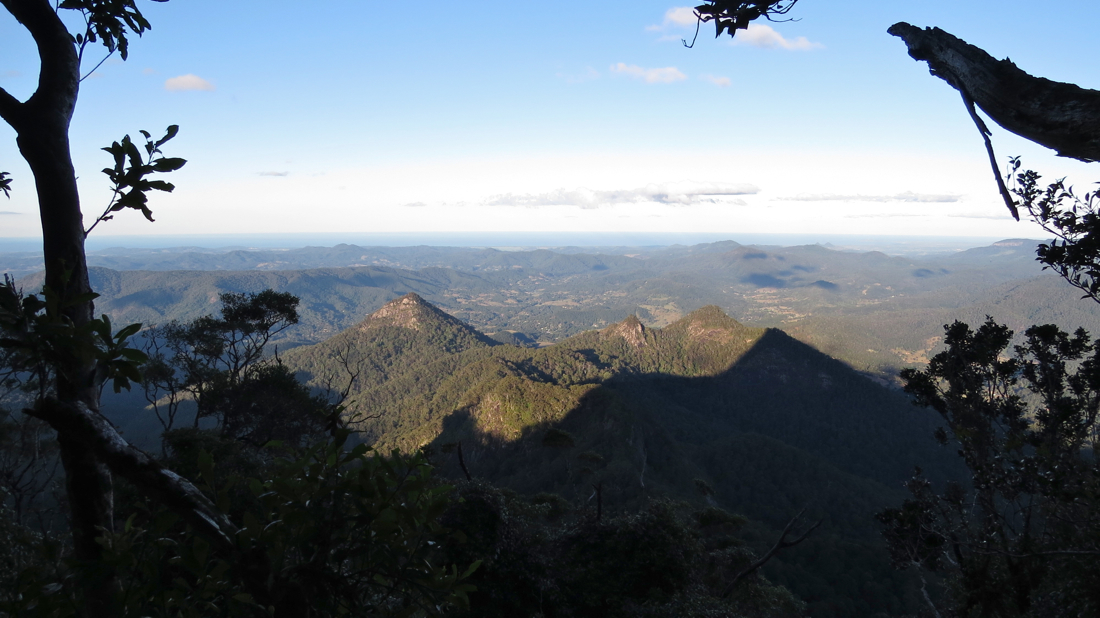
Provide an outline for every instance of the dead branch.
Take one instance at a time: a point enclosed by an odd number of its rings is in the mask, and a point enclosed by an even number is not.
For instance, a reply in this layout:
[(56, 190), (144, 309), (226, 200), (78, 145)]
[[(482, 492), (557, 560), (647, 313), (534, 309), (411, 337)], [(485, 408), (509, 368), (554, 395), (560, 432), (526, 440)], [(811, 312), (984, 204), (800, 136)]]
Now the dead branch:
[(787, 539), (792, 529), (805, 513), (805, 508), (789, 521), (783, 530), (779, 539), (766, 554), (739, 572), (726, 587), (721, 596), (724, 600), (730, 596), (738, 583), (763, 566), (777, 553), (781, 550), (796, 546), (803, 541), (822, 524), (823, 520), (819, 520), (796, 538), (792, 540)]
[(931, 74), (942, 79), (969, 99), (1001, 127), (1024, 138), (1054, 150), (1060, 155), (1088, 162), (1100, 160), (1100, 92), (1029, 75), (1009, 60), (997, 60), (986, 52), (938, 28), (919, 28), (900, 21), (888, 29), (889, 34), (899, 37), (906, 43), (911, 57), (928, 63)]

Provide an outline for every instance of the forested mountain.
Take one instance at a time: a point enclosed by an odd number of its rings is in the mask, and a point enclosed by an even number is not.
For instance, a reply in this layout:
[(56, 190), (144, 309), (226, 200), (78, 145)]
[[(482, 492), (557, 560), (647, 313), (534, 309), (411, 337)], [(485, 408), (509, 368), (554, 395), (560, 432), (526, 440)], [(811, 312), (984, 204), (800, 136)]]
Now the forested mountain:
[[(537, 350), (495, 343), (412, 293), (390, 302), (352, 328), (318, 345), (296, 348), (281, 359), (314, 385), (333, 386), (352, 375), (359, 375), (345, 402), (346, 413), (357, 421), (365, 439), (382, 449), (431, 449), (445, 474), (462, 476), (456, 451), (460, 443), (469, 474), (522, 493), (552, 492), (578, 504), (589, 501), (597, 485), (606, 508), (635, 507), (657, 495), (713, 503), (777, 529), (802, 508), (827, 524), (805, 549), (778, 560), (768, 573), (811, 603), (817, 615), (860, 615), (905, 608), (910, 591), (906, 579), (883, 580), (888, 568), (870, 516), (900, 496), (901, 484), (918, 464), (939, 479), (956, 474), (950, 455), (932, 441), (933, 419), (901, 396), (778, 330), (746, 327), (711, 305), (700, 309), (663, 328), (647, 328), (634, 316), (600, 330), (583, 333)], [(862, 595), (845, 581), (878, 580), (878, 591)], [(814, 563), (823, 552), (833, 556), (827, 564)]]
[[(921, 261), (875, 253), (846, 253), (822, 247), (748, 247), (729, 242), (611, 254), (414, 248), (389, 250), (390, 265), (329, 266), (307, 270), (176, 271), (91, 269), (98, 307), (118, 324), (194, 319), (216, 311), (222, 292), (252, 292), (271, 288), (301, 296), (300, 322), (276, 340), (282, 360), (318, 388), (341, 391), (352, 381), (345, 404), (366, 440), (384, 450), (428, 448), (442, 472), (459, 479), (458, 444), (471, 475), (525, 495), (545, 494), (574, 505), (590, 505), (598, 498), (610, 511), (635, 509), (657, 495), (723, 507), (751, 518), (745, 537), (765, 552), (790, 517), (801, 510), (825, 523), (805, 544), (770, 561), (765, 574), (809, 602), (815, 617), (914, 613), (919, 593), (909, 575), (892, 571), (871, 514), (904, 499), (902, 484), (919, 464), (935, 480), (958, 474), (952, 449), (934, 445), (932, 418), (891, 387), (896, 368), (922, 365), (939, 347), (943, 324), (957, 318), (979, 323), (987, 313), (1019, 330), (1031, 323), (1079, 324), (1100, 333), (1096, 312), (1055, 276), (1043, 274), (1032, 261), (1033, 241), (1006, 241), (944, 258)], [(155, 435), (156, 423), (139, 392), (126, 397), (108, 396), (105, 405), (132, 440)], [(35, 290), (42, 281), (32, 274), (20, 283)]]
[[(211, 312), (221, 292), (253, 292), (271, 288), (290, 292), (301, 298), (301, 323), (283, 333), (280, 349), (321, 341), (350, 326), (391, 299), (412, 291), (498, 340), (519, 344), (552, 343), (593, 328), (603, 328), (633, 313), (647, 326), (665, 326), (696, 309), (713, 303), (748, 324), (777, 327), (860, 370), (890, 378), (900, 367), (918, 366), (938, 344), (943, 325), (958, 316), (977, 323), (988, 313), (1019, 330), (1033, 323), (1051, 322), (1078, 325), (1100, 333), (1100, 314), (1076, 300), (1078, 295), (1034, 262), (1035, 241), (1010, 240), (933, 259), (900, 258), (878, 253), (841, 252), (817, 245), (794, 247), (755, 247), (729, 241), (684, 247), (577, 249), (514, 251), (435, 247), (367, 248), (349, 245), (288, 251), (197, 253), (203, 260), (191, 262), (186, 251), (104, 251), (113, 266), (151, 269), (202, 266), (208, 270), (117, 270), (93, 267), (92, 282), (102, 295), (96, 305), (117, 323), (159, 324), (174, 319), (189, 320)], [(25, 290), (37, 289), (42, 279), (32, 275), (20, 281)], [(0, 268), (12, 269), (13, 261), (0, 256)], [(309, 270), (280, 270), (317, 265)], [(243, 254), (248, 260), (229, 259)]]
[[(770, 563), (767, 575), (809, 601), (816, 615), (896, 614), (914, 607), (912, 582), (890, 570), (870, 515), (902, 499), (901, 483), (918, 463), (939, 479), (951, 474), (952, 454), (932, 444), (930, 417), (864, 376), (888, 385), (899, 367), (921, 366), (939, 347), (943, 324), (957, 318), (979, 323), (987, 313), (1019, 330), (1032, 323), (1056, 322), (1100, 331), (1098, 315), (1058, 278), (1042, 272), (1033, 261), (1034, 241), (1011, 241), (924, 261), (821, 247), (757, 247), (724, 242), (686, 247), (507, 251), (448, 248), (316, 248), (290, 252), (104, 254), (92, 262), (145, 271), (92, 267), (98, 309), (118, 324), (191, 320), (216, 311), (220, 293), (277, 289), (301, 297), (300, 322), (275, 341), (283, 359), (316, 385), (340, 390), (356, 375), (346, 405), (362, 419), (363, 438), (385, 448), (431, 448), (445, 473), (460, 476), (455, 450), (460, 441), (471, 474), (522, 492), (550, 492), (586, 504), (598, 484), (608, 508), (633, 508), (656, 494), (715, 503), (753, 518), (760, 548), (774, 541), (776, 530), (802, 508), (827, 522), (803, 547)], [(108, 407), (133, 440), (157, 428), (138, 392), (127, 399), (111, 396)], [(41, 277), (29, 274), (19, 284), (37, 290)], [(866, 592), (851, 582), (877, 582)]]

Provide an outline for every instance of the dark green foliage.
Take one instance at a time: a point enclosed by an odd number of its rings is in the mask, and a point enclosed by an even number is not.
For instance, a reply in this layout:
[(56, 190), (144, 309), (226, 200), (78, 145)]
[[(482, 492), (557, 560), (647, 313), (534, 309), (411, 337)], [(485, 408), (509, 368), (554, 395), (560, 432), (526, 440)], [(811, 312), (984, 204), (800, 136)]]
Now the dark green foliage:
[(443, 518), (447, 525), (464, 531), (465, 543), (449, 545), (453, 561), (461, 562), (473, 556), (486, 556), (485, 561), (469, 580), (478, 589), (470, 594), (470, 607), (456, 616), (513, 617), (536, 616), (552, 617), (729, 616), (802, 616), (802, 606), (785, 590), (758, 577), (738, 587), (732, 600), (722, 601), (719, 593), (737, 571), (754, 558), (737, 536), (743, 519), (713, 508), (700, 511), (667, 501), (654, 501), (631, 513), (596, 521), (591, 507), (564, 515), (555, 509), (563, 500), (543, 494), (530, 499), (477, 482), (459, 484), (456, 500)]
[[(650, 497), (664, 495), (739, 511), (765, 524), (752, 529), (754, 549), (765, 551), (790, 517), (809, 504), (812, 517), (828, 521), (807, 543), (767, 565), (797, 594), (812, 598), (814, 615), (835, 616), (913, 609), (913, 580), (890, 573), (880, 541), (868, 524), (874, 512), (903, 497), (898, 489), (918, 460), (941, 478), (957, 473), (930, 436), (934, 426), (900, 396), (777, 331), (747, 328), (714, 308), (704, 308), (663, 329), (646, 328), (635, 318), (537, 350), (481, 344), (466, 326), (418, 312), (416, 328), (399, 327), (391, 321), (381, 324), (373, 317), (329, 343), (295, 349), (283, 357), (287, 365), (314, 376), (333, 369), (351, 341), (369, 368), (344, 404), (371, 441), (409, 451), (433, 443), (442, 472), (450, 478), (464, 478), (452, 446), (460, 441), (470, 474), (526, 495), (551, 492), (576, 505), (590, 499), (594, 485), (602, 484), (602, 500), (609, 516), (642, 508)], [(863, 593), (859, 581), (883, 579), (881, 590)], [(812, 547), (821, 555), (810, 567), (802, 557), (804, 547)], [(465, 348), (442, 345), (449, 339), (470, 341)], [(702, 480), (714, 493), (701, 492), (694, 479)], [(825, 558), (827, 546), (838, 553), (830, 560)]]
[(139, 331), (141, 324), (132, 324), (114, 332), (110, 318), (105, 313), (78, 326), (65, 312), (69, 308), (97, 297), (94, 293), (78, 298), (63, 298), (47, 286), (41, 294), (24, 295), (10, 277), (6, 277), (0, 287), (0, 353), (4, 364), (0, 371), (5, 382), (17, 381), (25, 392), (33, 392), (40, 398), (48, 395), (52, 388), (51, 382), (60, 374), (71, 377), (83, 363), (92, 363), (102, 385), (110, 381), (116, 394), (123, 389), (129, 390), (131, 382), (140, 382), (139, 365), (148, 358), (143, 352), (129, 347), (129, 339)]
[(975, 331), (961, 321), (945, 327), (947, 350), (935, 356), (926, 371), (906, 370), (902, 375), (918, 403), (936, 411), (945, 423), (937, 438), (957, 444), (972, 477), (967, 485), (949, 484), (939, 493), (919, 474), (907, 484), (912, 496), (900, 506), (880, 513), (893, 558), (898, 567), (912, 566), (947, 575), (950, 609), (960, 615), (1003, 616), (1074, 616), (1095, 614), (1100, 608), (1100, 527), (1096, 520), (1100, 490), (1100, 470), (1094, 450), (1100, 404), (1100, 346), (1082, 329), (1071, 335), (1052, 325), (1030, 327), (1012, 355), (1005, 355), (1014, 333), (990, 319)]
[(309, 389), (304, 387), (287, 367), (281, 364), (264, 364), (249, 372), (236, 384), (217, 384), (209, 386), (199, 405), (200, 415), (218, 419), (221, 433), (226, 436), (259, 447), (273, 440), (294, 444), (315, 439), (320, 431), (333, 422), (330, 416), (334, 413), (324, 400), (310, 395)]
[[(132, 0), (64, 0), (57, 5), (62, 9), (76, 10), (81, 13), (86, 24), (85, 32), (73, 35), (73, 42), (77, 44), (81, 54), (88, 43), (100, 42), (110, 53), (118, 52), (122, 60), (126, 60), (128, 56), (128, 31), (140, 36), (152, 27)], [(168, 0), (152, 0), (163, 3)]]
[[(277, 458), (247, 474), (233, 464), (242, 454), (213, 434), (201, 442), (218, 447), (219, 461), (200, 448), (191, 467), (200, 486), (241, 524), (232, 556), (217, 551), (167, 510), (135, 496), (129, 503), (127, 519), (117, 532), (104, 534), (101, 541), (106, 551), (104, 560), (119, 576), (116, 616), (266, 616), (273, 607), (277, 616), (436, 616), (464, 602), (470, 588), (464, 581), (477, 567), (476, 560), (463, 564), (461, 571), (441, 560), (440, 548), (454, 539), (438, 521), (450, 503), (449, 488), (433, 481), (426, 461), (420, 456), (378, 456), (362, 445), (347, 449), (345, 431), (334, 440), (321, 441), (292, 458)], [(48, 560), (51, 546), (12, 535), (13, 547), (0, 557), (0, 580), (16, 586), (0, 597), (0, 615), (73, 616), (81, 598), (61, 583), (75, 565)], [(8, 564), (26, 571), (14, 577)], [(28, 549), (38, 555), (15, 554)]]
[(543, 446), (558, 448), (567, 448), (575, 446), (575, 439), (573, 435), (568, 432), (555, 428), (550, 428), (545, 432), (542, 442)]
[(1085, 293), (1085, 297), (1100, 302), (1100, 216), (1100, 191), (1087, 192), (1080, 196), (1076, 195), (1072, 187), (1066, 187), (1063, 179), (1050, 184), (1045, 189), (1039, 186), (1040, 175), (1032, 170), (1019, 171), (1021, 163), (1018, 157), (1011, 158), (1011, 170), (1008, 175), (1009, 182), (1013, 184), (1012, 193), (1019, 198), (1018, 205), (1027, 210), (1032, 219), (1056, 238), (1039, 246), (1037, 250), (1038, 261), (1055, 272), (1072, 285)]
[(183, 167), (186, 162), (183, 158), (165, 158), (159, 148), (177, 135), (179, 129), (178, 125), (170, 125), (167, 130), (165, 136), (155, 141), (147, 131), (140, 131), (146, 139), (145, 149), (147, 160), (143, 161), (141, 154), (129, 136), (102, 149), (113, 156), (114, 167), (105, 168), (103, 172), (111, 182), (113, 194), (110, 203), (104, 211), (85, 232), (86, 237), (100, 222), (113, 219), (113, 213), (129, 208), (140, 211), (148, 221), (153, 222), (152, 213), (147, 204), (148, 200), (147, 192), (154, 191), (172, 192), (175, 188), (173, 184), (162, 180), (150, 180), (145, 177), (158, 173), (165, 173), (175, 171)]
[(149, 360), (143, 383), (147, 398), (167, 431), (172, 429), (180, 404), (188, 397), (197, 402), (194, 427), (204, 418), (213, 418), (223, 433), (259, 446), (271, 439), (300, 439), (323, 424), (324, 403), (313, 401), (278, 360), (265, 359), (265, 348), (273, 337), (298, 321), (298, 299), (289, 293), (266, 290), (258, 293), (223, 293), (221, 317), (205, 316), (188, 323), (172, 322), (144, 333)]
[(27, 414), (11, 412), (0, 406), (0, 509), (6, 510), (0, 516), (9, 516), (14, 523), (19, 525), (37, 523), (41, 529), (48, 519), (47, 496), (58, 470), (56, 437), (45, 423)]

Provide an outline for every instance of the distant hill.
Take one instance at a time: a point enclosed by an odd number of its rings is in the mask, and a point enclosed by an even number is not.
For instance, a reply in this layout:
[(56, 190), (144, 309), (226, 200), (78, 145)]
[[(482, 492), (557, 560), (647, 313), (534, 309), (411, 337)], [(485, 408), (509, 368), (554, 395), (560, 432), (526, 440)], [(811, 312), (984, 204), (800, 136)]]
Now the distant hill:
[[(915, 260), (871, 252), (844, 252), (817, 245), (790, 247), (757, 247), (728, 242), (658, 248), (607, 248), (608, 253), (585, 253), (578, 248), (524, 251), (436, 247), (373, 248), (347, 245), (261, 252), (99, 252), (116, 267), (204, 267), (208, 270), (119, 270), (97, 266), (92, 269), (93, 286), (102, 294), (96, 306), (118, 323), (161, 323), (174, 319), (188, 320), (216, 311), (220, 292), (258, 291), (270, 287), (300, 296), (302, 323), (282, 334), (280, 350), (321, 341), (349, 327), (393, 298), (412, 292), (502, 342), (529, 345), (554, 343), (587, 330), (603, 328), (633, 313), (648, 327), (663, 327), (704, 306), (714, 305), (754, 327), (777, 327), (860, 370), (890, 380), (899, 367), (919, 365), (937, 347), (943, 325), (958, 317), (980, 322), (988, 313), (1020, 330), (1034, 322), (1055, 322), (1070, 330), (1080, 326), (1100, 333), (1100, 310), (1082, 301), (1056, 276), (1043, 271), (1032, 257), (1035, 241), (1007, 240), (936, 259)], [(41, 285), (40, 275), (30, 275), (19, 282), (29, 291)]]
[[(880, 557), (849, 568), (875, 570), (888, 569), (871, 517), (875, 510), (901, 499), (901, 484), (918, 464), (940, 480), (957, 472), (953, 456), (932, 441), (933, 419), (901, 396), (776, 329), (748, 328), (713, 306), (704, 307), (663, 328), (647, 328), (635, 316), (540, 349), (498, 345), (412, 293), (390, 302), (354, 327), (320, 344), (293, 349), (282, 360), (315, 385), (330, 384), (350, 366), (364, 371), (344, 404), (366, 439), (382, 450), (431, 448), (445, 474), (461, 475), (454, 450), (460, 442), (468, 469), (474, 475), (523, 493), (554, 492), (576, 503), (587, 501), (598, 483), (608, 506), (626, 508), (658, 495), (715, 503), (777, 528), (802, 507), (829, 522), (818, 548), (848, 544), (850, 550)], [(773, 576), (814, 602), (813, 586), (843, 588), (842, 578), (877, 576), (849, 571), (822, 572), (793, 557), (774, 565)], [(903, 576), (892, 590), (851, 615), (881, 611), (904, 593)], [(696, 478), (714, 489), (712, 497), (700, 495)]]

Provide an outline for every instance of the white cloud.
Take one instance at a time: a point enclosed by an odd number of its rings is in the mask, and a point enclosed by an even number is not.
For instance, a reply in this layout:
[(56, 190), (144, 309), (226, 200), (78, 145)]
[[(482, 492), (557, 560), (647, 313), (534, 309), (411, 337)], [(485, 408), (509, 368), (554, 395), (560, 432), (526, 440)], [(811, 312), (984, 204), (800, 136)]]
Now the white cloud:
[(615, 73), (621, 73), (639, 79), (641, 79), (647, 83), (671, 83), (679, 81), (686, 80), (687, 76), (680, 71), (675, 67), (652, 68), (648, 69), (640, 67), (636, 65), (630, 65), (620, 62), (610, 67), (610, 70)]
[(713, 84), (720, 87), (730, 87), (732, 84), (731, 79), (727, 77), (722, 77), (710, 75), (701, 75), (700, 78)]
[(142, 69), (142, 74), (145, 75), (151, 75), (156, 74), (157, 71), (154, 69), (149, 67), (145, 67), (147, 68)]
[(667, 10), (661, 24), (648, 26), (646, 31), (660, 31), (672, 27), (678, 27), (695, 26), (698, 18), (696, 17), (694, 8), (685, 6), (686, 7), (674, 7)]
[(187, 74), (167, 79), (164, 85), (165, 89), (171, 91), (214, 91), (215, 87), (212, 83), (194, 74)]
[(262, 171), (258, 173), (260, 176), (279, 177), (285, 177), (289, 175), (289, 171)]
[(805, 201), (809, 202), (822, 201), (880, 202), (933, 203), (950, 203), (959, 202), (963, 196), (952, 194), (923, 194), (907, 191), (892, 195), (864, 195), (858, 194), (854, 195), (832, 194), (800, 194), (796, 196), (777, 198), (781, 201)]
[(0, 215), (19, 215), (24, 213), (22, 213), (12, 211), (0, 211)]
[(746, 30), (738, 31), (732, 41), (732, 45), (749, 45), (755, 47), (767, 49), (781, 49), (797, 51), (804, 51), (823, 48), (822, 44), (809, 41), (806, 37), (800, 36), (793, 40), (788, 40), (769, 26), (764, 24), (750, 24)]
[(506, 194), (494, 196), (483, 204), (491, 206), (519, 206), (532, 208), (546, 206), (575, 206), (585, 209), (593, 209), (620, 204), (651, 203), (679, 206), (685, 206), (703, 203), (741, 205), (746, 204), (735, 196), (757, 194), (760, 188), (747, 183), (679, 182), (675, 183), (650, 184), (638, 189), (596, 191), (585, 188), (570, 190), (562, 189), (540, 194)]

